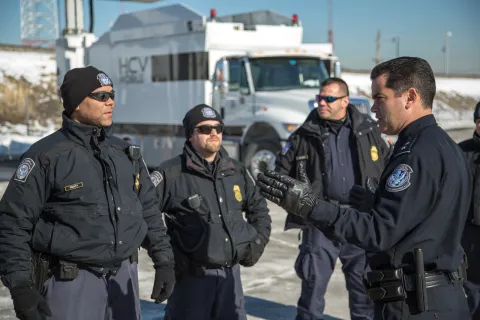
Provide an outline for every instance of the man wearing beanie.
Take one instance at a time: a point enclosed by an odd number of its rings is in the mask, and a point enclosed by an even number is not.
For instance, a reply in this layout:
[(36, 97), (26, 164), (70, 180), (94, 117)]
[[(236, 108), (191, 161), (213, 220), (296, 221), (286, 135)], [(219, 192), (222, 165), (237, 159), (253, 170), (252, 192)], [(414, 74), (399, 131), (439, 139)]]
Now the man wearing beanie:
[(473, 117), (476, 125), (472, 138), (462, 142), (459, 145), (464, 152), (470, 165), (471, 170), (473, 177), (473, 186), (472, 201), (469, 214), (462, 238), (462, 245), (468, 260), (469, 266), (467, 270), (467, 280), (464, 284), (464, 289), (467, 296), (468, 302), (473, 320), (480, 320), (480, 276), (478, 272), (480, 268), (480, 102), (478, 102), (474, 111)]
[(175, 258), (176, 285), (173, 292), (167, 303), (165, 320), (208, 320), (213, 319), (246, 320), (239, 264), (248, 267), (252, 266), (259, 260), (270, 237), (271, 221), (266, 201), (259, 193), (254, 180), (243, 164), (230, 158), (226, 151), (222, 146), (223, 120), (216, 110), (204, 104), (200, 104), (188, 111), (183, 121), (186, 138), (183, 153), (163, 163), (150, 175), (161, 200), (160, 211), (165, 213), (167, 226)]
[(152, 299), (159, 303), (170, 296), (175, 281), (173, 254), (162, 218), (154, 186), (137, 148), (111, 135), (112, 115), (115, 95), (112, 80), (103, 72), (90, 66), (70, 70), (65, 76), (60, 90), (64, 107), (62, 128), (34, 144), (25, 154), (0, 203), (0, 271), (3, 283), (10, 291), (17, 317), (22, 320), (50, 319), (57, 320), (91, 320), (118, 319), (123, 320), (140, 319), (140, 307), (137, 268), (139, 246), (146, 248), (156, 270)]

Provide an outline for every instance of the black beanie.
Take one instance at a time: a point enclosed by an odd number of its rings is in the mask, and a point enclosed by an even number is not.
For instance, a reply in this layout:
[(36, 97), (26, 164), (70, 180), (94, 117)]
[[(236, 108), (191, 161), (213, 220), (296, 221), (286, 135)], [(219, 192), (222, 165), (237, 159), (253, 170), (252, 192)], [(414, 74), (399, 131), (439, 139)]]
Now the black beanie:
[(60, 88), (61, 97), (63, 101), (63, 105), (67, 115), (70, 115), (81, 102), (91, 93), (98, 88), (105, 86), (113, 86), (111, 79), (103, 72), (92, 66), (81, 68), (75, 68), (70, 70), (65, 74), (63, 82)]
[(216, 120), (223, 124), (223, 121), (221, 116), (216, 110), (205, 104), (199, 104), (188, 111), (185, 116), (183, 120), (183, 124), (185, 132), (186, 138), (189, 139), (192, 133), (195, 126), (199, 123), (203, 121), (210, 120)]
[(478, 102), (475, 108), (474, 115), (474, 122), (476, 123), (477, 120), (480, 119), (480, 102)]

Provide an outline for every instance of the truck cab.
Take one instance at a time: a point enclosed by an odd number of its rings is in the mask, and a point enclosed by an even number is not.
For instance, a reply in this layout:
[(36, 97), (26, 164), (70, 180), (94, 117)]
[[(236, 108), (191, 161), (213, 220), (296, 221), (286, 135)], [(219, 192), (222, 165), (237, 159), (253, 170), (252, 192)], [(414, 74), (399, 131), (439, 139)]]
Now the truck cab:
[[(339, 63), (329, 56), (322, 57), (318, 55), (309, 54), (307, 50), (288, 50), (273, 52), (264, 51), (252, 52), (244, 56), (227, 56), (218, 61), (212, 81), (214, 87), (212, 105), (221, 112), (227, 125), (227, 129), (224, 135), (224, 139), (237, 141), (240, 148), (239, 153), (241, 161), (247, 165), (255, 178), (264, 169), (274, 169), (276, 156), (285, 144), (290, 135), (303, 123), (311, 110), (317, 106), (314, 96), (319, 92), (321, 82), (331, 76), (340, 76)], [(368, 98), (356, 96), (351, 98), (351, 103), (363, 113), (371, 116), (370, 103)], [(327, 66), (337, 66), (331, 69), (333, 74), (328, 73)]]

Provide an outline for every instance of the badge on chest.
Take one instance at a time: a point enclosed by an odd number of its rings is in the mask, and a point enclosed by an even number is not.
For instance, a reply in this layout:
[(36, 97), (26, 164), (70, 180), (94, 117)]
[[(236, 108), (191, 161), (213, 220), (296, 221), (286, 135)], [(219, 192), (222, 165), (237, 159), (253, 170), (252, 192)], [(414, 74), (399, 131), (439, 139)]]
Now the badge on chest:
[(233, 190), (235, 199), (239, 202), (241, 202), (243, 199), (240, 189), (241, 188), (237, 185), (234, 185)]

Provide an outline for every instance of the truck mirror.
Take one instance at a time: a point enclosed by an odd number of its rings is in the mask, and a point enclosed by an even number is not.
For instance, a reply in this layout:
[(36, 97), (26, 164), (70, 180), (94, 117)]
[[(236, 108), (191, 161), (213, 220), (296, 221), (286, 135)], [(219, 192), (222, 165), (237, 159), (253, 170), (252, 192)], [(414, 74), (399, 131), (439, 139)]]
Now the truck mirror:
[(225, 81), (216, 81), (215, 86), (215, 90), (221, 93), (228, 93), (228, 83)]
[(220, 59), (222, 60), (218, 61), (216, 66), (215, 73), (215, 82), (214, 87), (216, 91), (223, 93), (227, 93), (228, 91), (229, 73), (228, 60), (224, 59)]
[(340, 61), (335, 61), (334, 66), (334, 76), (340, 78), (341, 76), (341, 65)]

